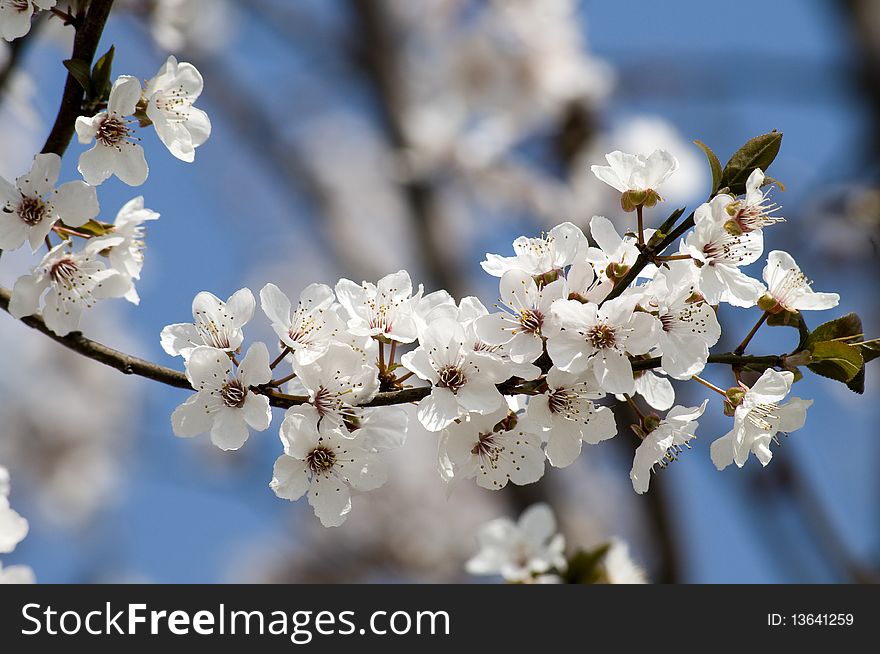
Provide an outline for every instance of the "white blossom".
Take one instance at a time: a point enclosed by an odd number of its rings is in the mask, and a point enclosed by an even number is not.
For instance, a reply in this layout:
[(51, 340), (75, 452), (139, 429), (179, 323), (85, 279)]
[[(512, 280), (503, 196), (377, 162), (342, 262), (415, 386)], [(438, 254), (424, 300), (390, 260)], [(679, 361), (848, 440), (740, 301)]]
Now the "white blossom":
[[(116, 215), (110, 237), (123, 237), (122, 243), (108, 246), (105, 251), (112, 267), (129, 278), (129, 288), (124, 297), (134, 304), (139, 304), (140, 299), (133, 281), (139, 279), (144, 263), (144, 239), (145, 233), (144, 222), (158, 219), (160, 214), (144, 207), (144, 196), (139, 196), (127, 202)], [(102, 237), (99, 241), (106, 244), (108, 237)]]
[(336, 285), (337, 298), (348, 314), (348, 328), (355, 335), (379, 337), (403, 343), (411, 343), (417, 339), (417, 327), (413, 314), (415, 304), (422, 294), (421, 287), (414, 298), (410, 275), (404, 270), (383, 277), (375, 285), (366, 281), (359, 285), (350, 280), (343, 278)]
[(754, 306), (763, 288), (762, 284), (743, 273), (739, 268), (757, 261), (763, 251), (763, 233), (759, 230), (735, 235), (725, 228), (727, 218), (726, 207), (729, 202), (729, 196), (720, 195), (698, 207), (695, 212), (695, 227), (687, 236), (682, 251), (690, 255), (699, 269), (698, 285), (707, 302), (713, 305), (724, 302), (741, 307)]
[(11, 553), (15, 548), (27, 535), (29, 528), (28, 521), (11, 508), (8, 501), (9, 489), (9, 474), (6, 467), (0, 466), (0, 553), (5, 554)]
[(644, 570), (633, 561), (629, 553), (629, 546), (621, 539), (613, 538), (603, 560), (603, 565), (605, 576), (604, 581), (610, 584), (644, 584), (648, 583)]
[(544, 322), (550, 317), (550, 307), (555, 300), (563, 298), (565, 283), (562, 278), (539, 287), (532, 276), (522, 270), (510, 270), (501, 277), (500, 284), (501, 301), (506, 309), (478, 319), (475, 326), (477, 336), (484, 342), (490, 345), (506, 345), (510, 358), (516, 363), (532, 363), (542, 354), (544, 348), (543, 333)]
[(197, 294), (192, 302), (192, 312), (195, 323), (181, 323), (169, 325), (162, 329), (160, 340), (163, 348), (169, 355), (188, 357), (190, 352), (196, 347), (204, 345), (229, 352), (237, 352), (243, 341), (242, 327), (252, 319), (255, 306), (255, 300), (251, 291), (246, 288), (236, 291), (225, 303), (212, 294), (204, 291)]
[(0, 0), (0, 34), (6, 41), (10, 42), (25, 35), (30, 31), (33, 14), (39, 10), (48, 10), (55, 6), (57, 0)]
[(476, 575), (499, 575), (507, 581), (516, 583), (529, 582), (551, 570), (565, 571), (566, 561), (564, 554), (565, 542), (564, 536), (557, 532), (556, 520), (551, 508), (546, 503), (536, 503), (524, 510), (516, 523), (507, 518), (498, 518), (483, 525), (478, 531), (476, 537), (480, 550), (466, 564), (467, 572)]
[(60, 221), (69, 227), (79, 227), (98, 215), (99, 207), (95, 189), (81, 181), (72, 181), (55, 188), (60, 169), (61, 159), (56, 153), (36, 154), (31, 170), (26, 174), (16, 179), (15, 186), (0, 176), (0, 250), (16, 250), (27, 240), (35, 252), (40, 247), (54, 225)]
[(789, 253), (775, 249), (769, 253), (767, 263), (763, 271), (763, 277), (768, 287), (766, 293), (759, 301), (761, 307), (773, 313), (777, 313), (783, 310), (793, 312), (807, 310), (825, 310), (838, 305), (840, 296), (836, 293), (813, 292), (811, 284)]
[(751, 451), (764, 467), (769, 463), (772, 457), (770, 442), (776, 440), (778, 433), (788, 433), (804, 427), (806, 412), (813, 401), (792, 397), (787, 404), (779, 404), (788, 394), (794, 379), (794, 373), (787, 371), (778, 372), (768, 368), (750, 389), (746, 391), (741, 403), (735, 409), (733, 430), (712, 443), (710, 450), (712, 461), (720, 471), (732, 463), (742, 468)]
[(431, 431), (438, 431), (448, 426), (457, 418), (471, 412), (483, 414), (492, 413), (502, 405), (504, 399), (494, 384), (504, 381), (506, 372), (504, 363), (487, 353), (474, 351), (462, 325), (451, 319), (441, 317), (429, 324), (420, 336), (420, 346), (402, 356), (401, 363), (420, 378), (432, 383), (431, 393), (419, 402), (417, 415), (425, 428)]
[(323, 284), (311, 284), (304, 289), (295, 308), (285, 294), (276, 286), (270, 283), (265, 285), (260, 292), (261, 306), (282, 343), (293, 351), (294, 360), (303, 365), (308, 365), (325, 354), (336, 337), (345, 327), (344, 321), (340, 318), (333, 289)]
[(14, 584), (18, 585), (25, 584), (35, 584), (35, 576), (33, 571), (29, 566), (21, 565), (4, 566), (0, 561), (0, 585), (9, 584)]
[(729, 217), (724, 226), (734, 233), (746, 233), (760, 230), (767, 226), (784, 222), (784, 218), (772, 215), (780, 209), (777, 205), (769, 200), (766, 193), (760, 190), (766, 179), (762, 169), (756, 168), (749, 176), (746, 183), (746, 191), (744, 199), (737, 199), (729, 195), (722, 195), (720, 201)]
[(197, 392), (175, 410), (171, 417), (174, 434), (181, 437), (193, 437), (210, 431), (212, 443), (222, 450), (234, 450), (240, 448), (246, 441), (249, 435), (248, 427), (258, 431), (266, 430), (272, 421), (268, 397), (254, 392), (251, 387), (268, 383), (273, 375), (269, 366), (269, 355), (265, 344), (258, 342), (251, 345), (234, 374), (232, 370), (233, 362), (226, 351), (206, 346), (197, 347), (191, 351), (186, 362), (186, 376)]
[(601, 388), (609, 393), (632, 393), (634, 385), (632, 365), (626, 353), (637, 355), (646, 353), (656, 342), (660, 325), (655, 317), (643, 311), (633, 311), (636, 298), (624, 295), (599, 305), (592, 303), (584, 303), (574, 300), (561, 300), (553, 303), (552, 312), (559, 330), (548, 335), (547, 351), (554, 364), (562, 371), (578, 374), (591, 371)]
[(278, 497), (294, 501), (308, 493), (308, 501), (324, 527), (338, 526), (343, 523), (351, 510), (351, 489), (368, 492), (385, 484), (387, 476), (384, 464), (374, 453), (364, 448), (360, 440), (346, 437), (339, 428), (317, 429), (318, 414), (314, 407), (306, 406), (289, 411), (282, 424), (280, 434), (286, 452), (276, 461), (270, 486)]
[(678, 162), (674, 156), (662, 149), (658, 149), (647, 155), (636, 155), (624, 153), (620, 151), (613, 151), (605, 156), (609, 166), (592, 165), (591, 170), (597, 178), (623, 193), (630, 191), (656, 191), (678, 168)]
[[(639, 254), (636, 238), (632, 236), (621, 237), (611, 221), (602, 216), (594, 216), (590, 222), (590, 234), (596, 242), (598, 247), (589, 247), (586, 252), (586, 260), (591, 263), (599, 280), (612, 282), (623, 276), (635, 262)], [(653, 276), (655, 269), (654, 264), (649, 264), (639, 273), (639, 277), (648, 278)], [(653, 235), (653, 230), (645, 230), (646, 239)]]
[(698, 426), (697, 420), (704, 412), (709, 400), (705, 400), (699, 407), (685, 407), (677, 406), (671, 409), (657, 427), (647, 434), (636, 450), (630, 475), (634, 490), (640, 494), (645, 493), (649, 487), (651, 473), (655, 465), (665, 466), (676, 459), (684, 447), (690, 448), (689, 441), (696, 438), (695, 431)]
[(518, 485), (533, 483), (542, 477), (544, 472), (544, 454), (541, 449), (539, 437), (520, 428), (505, 404), (500, 410), (483, 415), (472, 413), (456, 422), (451, 422), (441, 435), (439, 454), (441, 460), (448, 459), (455, 478), (474, 479), (479, 486), (491, 490), (497, 490), (506, 486), (509, 481)]
[(555, 226), (546, 236), (535, 238), (520, 236), (513, 242), (514, 257), (503, 257), (496, 254), (486, 253), (486, 259), (480, 265), (489, 274), (496, 277), (502, 277), (508, 270), (519, 270), (533, 276), (539, 276), (561, 272), (564, 268), (582, 260), (588, 246), (588, 242), (581, 229), (569, 222)]
[(644, 304), (649, 311), (656, 314), (661, 324), (657, 349), (662, 353), (661, 365), (664, 372), (677, 379), (688, 379), (699, 372), (705, 367), (709, 354), (709, 349), (717, 343), (721, 335), (721, 328), (714, 310), (703, 298), (691, 273), (695, 269), (687, 263), (673, 262), (679, 264), (659, 273), (649, 286)]
[(534, 425), (539, 433), (546, 441), (545, 453), (551, 464), (557, 467), (567, 467), (580, 455), (582, 443), (595, 444), (615, 436), (617, 431), (614, 415), (609, 408), (595, 405), (593, 401), (605, 396), (593, 379), (586, 380), (552, 366), (546, 378), (547, 392), (529, 398), (524, 419), (521, 424)]
[(155, 128), (160, 139), (175, 157), (186, 162), (193, 162), (195, 157), (195, 149), (207, 140), (211, 132), (211, 122), (204, 111), (193, 106), (203, 89), (203, 79), (196, 67), (189, 63), (178, 63), (176, 58), (172, 54), (166, 61), (155, 77), (147, 82), (142, 96), (147, 100), (146, 113)]
[(140, 186), (148, 177), (148, 168), (142, 147), (132, 135), (131, 120), (126, 118), (135, 113), (136, 107), (141, 98), (141, 84), (135, 77), (124, 75), (117, 78), (112, 87), (106, 109), (91, 117), (79, 116), (76, 121), (76, 133), (81, 144), (88, 144), (95, 140), (95, 145), (80, 156), (78, 169), (87, 183), (98, 186), (112, 175), (116, 175), (123, 182), (131, 186)]
[(103, 240), (91, 239), (79, 252), (72, 252), (69, 242), (63, 242), (50, 250), (31, 274), (19, 277), (14, 286), (9, 307), (10, 314), (17, 318), (36, 314), (44, 295), (42, 315), (47, 326), (60, 337), (78, 329), (83, 310), (92, 307), (98, 300), (123, 296), (129, 288), (129, 281), (126, 276), (113, 269), (108, 269), (97, 257), (103, 248), (118, 245), (123, 241), (122, 237), (109, 237)]

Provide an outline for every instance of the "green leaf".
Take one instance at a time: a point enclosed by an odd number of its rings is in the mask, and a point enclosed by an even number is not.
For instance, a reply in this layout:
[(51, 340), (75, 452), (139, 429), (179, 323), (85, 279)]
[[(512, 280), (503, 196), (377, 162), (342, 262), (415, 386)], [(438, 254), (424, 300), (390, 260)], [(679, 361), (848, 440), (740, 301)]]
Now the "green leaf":
[(722, 171), (720, 186), (727, 186), (732, 194), (739, 195), (745, 192), (745, 182), (756, 167), (765, 171), (772, 164), (778, 153), (781, 144), (782, 133), (775, 131), (755, 137), (746, 142), (729, 160)]
[(848, 343), (852, 346), (859, 350), (863, 357), (863, 359), (866, 363), (880, 357), (880, 338), (867, 341)]
[(710, 147), (700, 140), (695, 140), (694, 143), (698, 147), (704, 152), (708, 160), (712, 176), (712, 186), (710, 194), (710, 198), (720, 187), (722, 178), (722, 169), (720, 161)]
[(80, 59), (69, 59), (62, 62), (71, 75), (80, 85), (86, 93), (90, 93), (91, 81), (88, 63)]
[(815, 344), (820, 342), (840, 340), (846, 340), (852, 337), (856, 337), (860, 338), (862, 334), (862, 323), (860, 317), (855, 313), (850, 313), (817, 326), (808, 337), (804, 345), (806, 349), (812, 350)]
[(115, 52), (115, 46), (111, 46), (108, 51), (97, 60), (92, 70), (91, 77), (91, 98), (99, 100), (106, 100), (109, 96), (111, 85), (110, 81), (112, 65)]
[(787, 326), (796, 328), (799, 332), (800, 338), (798, 349), (803, 349), (809, 336), (809, 331), (803, 319), (802, 315), (798, 312), (793, 312), (783, 311), (776, 314), (772, 314), (768, 317), (766, 322), (768, 326)]
[(846, 384), (849, 389), (859, 394), (863, 394), (865, 389), (865, 369), (864, 365), (855, 376), (849, 381)]
[(847, 383), (854, 379), (863, 368), (864, 362), (861, 354), (858, 349), (839, 341), (821, 341), (813, 344), (812, 351), (812, 361), (807, 367), (816, 374)]

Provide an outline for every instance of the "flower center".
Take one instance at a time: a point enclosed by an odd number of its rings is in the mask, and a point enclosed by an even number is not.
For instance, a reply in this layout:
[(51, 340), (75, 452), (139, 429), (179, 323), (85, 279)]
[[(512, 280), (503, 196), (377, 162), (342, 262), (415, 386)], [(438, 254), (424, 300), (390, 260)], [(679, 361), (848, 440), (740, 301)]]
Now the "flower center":
[(154, 105), (166, 114), (166, 118), (172, 121), (179, 122), (185, 122), (189, 119), (190, 111), (193, 105), (193, 101), (184, 89), (182, 85), (177, 87), (157, 94), (153, 99)]
[(18, 216), (24, 223), (30, 226), (38, 225), (45, 217), (47, 212), (46, 204), (40, 198), (34, 197), (24, 197), (18, 207)]
[(327, 388), (320, 386), (314, 396), (313, 404), (321, 417), (333, 411), (336, 407), (336, 403), (331, 392)]
[(598, 349), (613, 348), (616, 343), (616, 329), (603, 323), (600, 323), (590, 328), (587, 332), (586, 336), (589, 343)]
[(52, 264), (49, 270), (49, 276), (54, 283), (62, 285), (68, 288), (73, 288), (79, 269), (75, 262), (70, 258), (64, 258)]
[(781, 208), (764, 196), (758, 203), (746, 204), (742, 202), (733, 203), (727, 210), (732, 215), (732, 219), (744, 234), (776, 223), (785, 222), (784, 218), (771, 215)]
[(667, 313), (659, 316), (662, 328), (664, 332), (671, 332), (676, 322), (676, 318), (672, 313)]
[(779, 418), (776, 414), (777, 404), (773, 403), (766, 403), (757, 405), (748, 412), (748, 420), (754, 425), (760, 429), (773, 432), (777, 431), (775, 425), (779, 423)]
[(552, 391), (548, 398), (548, 404), (550, 412), (556, 414), (567, 413), (567, 412), (576, 396), (577, 395), (564, 388), (559, 388)]
[(130, 130), (124, 121), (116, 116), (107, 114), (99, 123), (96, 134), (96, 140), (101, 144), (108, 147), (117, 147), (124, 142), (130, 133)]
[(451, 365), (446, 365), (438, 371), (439, 380), (438, 378), (437, 386), (451, 390), (454, 393), (466, 384), (467, 379), (463, 371), (458, 367)]
[(479, 434), (477, 441), (471, 450), (472, 455), (487, 459), (493, 461), (497, 460), (500, 455), (501, 449), (494, 432)]
[(336, 456), (334, 451), (324, 446), (318, 446), (307, 455), (306, 460), (309, 469), (315, 474), (320, 474), (325, 472), (332, 468), (336, 461)]
[(739, 266), (745, 258), (744, 255), (745, 248), (743, 245), (741, 236), (724, 232), (724, 234), (717, 239), (706, 243), (703, 247), (703, 252), (708, 260), (707, 262), (710, 266), (719, 263), (727, 263)]
[(198, 317), (196, 324), (197, 329), (205, 342), (210, 344), (214, 347), (220, 349), (230, 349), (229, 335), (226, 329), (222, 328), (211, 318), (204, 317), (200, 314)]
[(540, 331), (543, 324), (544, 316), (540, 311), (531, 309), (523, 309), (520, 314), (520, 319), (521, 331), (525, 333), (540, 335)]
[(247, 395), (247, 390), (237, 378), (224, 384), (221, 390), (221, 398), (226, 406), (232, 408), (243, 408)]

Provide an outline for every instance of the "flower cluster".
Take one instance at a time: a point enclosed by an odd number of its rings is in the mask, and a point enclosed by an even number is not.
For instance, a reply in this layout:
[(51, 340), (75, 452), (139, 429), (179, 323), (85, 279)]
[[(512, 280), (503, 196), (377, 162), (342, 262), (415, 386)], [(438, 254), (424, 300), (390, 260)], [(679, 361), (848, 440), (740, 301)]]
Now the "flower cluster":
[[(8, 496), (10, 491), (9, 474), (5, 467), (0, 466), (0, 554), (7, 554), (12, 552), (15, 548), (26, 536), (29, 530), (29, 522), (9, 506)], [(4, 567), (0, 562), (0, 584), (11, 584), (34, 583), (34, 573), (28, 566), (18, 565)]]
[(497, 518), (485, 524), (477, 531), (476, 538), (480, 550), (465, 565), (467, 572), (474, 575), (498, 575), (509, 583), (531, 583), (544, 584), (573, 583), (642, 584), (647, 583), (644, 571), (630, 559), (628, 544), (616, 538), (592, 552), (578, 551), (568, 559), (565, 554), (566, 542), (563, 534), (557, 532), (557, 522), (552, 510), (547, 504), (537, 503), (525, 509), (516, 523), (507, 518)]
[[(279, 340), (275, 357), (263, 343), (253, 343), (242, 358), (243, 327), (252, 319), (257, 300), (248, 288), (237, 292), (225, 302), (205, 291), (193, 300), (193, 323), (166, 326), (161, 339), (165, 351), (185, 358), (187, 378), (196, 391), (171, 417), (178, 437), (210, 432), (213, 443), (224, 450), (243, 446), (250, 430), (263, 431), (271, 425), (271, 403), (289, 407), (279, 430), (283, 448), (270, 485), (279, 497), (294, 500), (306, 495), (323, 525), (340, 525), (351, 509), (351, 490), (368, 491), (385, 483), (382, 451), (404, 444), (409, 413), (378, 396), (403, 392), (409, 379), (422, 380), (414, 413), (423, 428), (438, 435), (438, 469), (446, 482), (469, 478), (488, 490), (536, 482), (544, 473), (546, 460), (554, 467), (567, 467), (580, 455), (583, 443), (597, 444), (618, 434), (614, 414), (603, 402), (609, 398), (627, 399), (641, 418), (633, 428), (642, 441), (635, 454), (631, 476), (635, 491), (646, 492), (653, 467), (666, 465), (688, 447), (709, 400), (696, 407), (674, 406), (675, 391), (670, 380), (695, 380), (722, 393), (724, 409), (735, 416), (733, 430), (712, 445), (712, 459), (719, 469), (734, 461), (741, 467), (751, 451), (766, 465), (775, 434), (801, 428), (809, 402), (795, 398), (784, 405), (794, 374), (769, 367), (751, 388), (741, 383), (725, 392), (699, 377), (722, 333), (715, 311), (717, 303), (760, 307), (769, 313), (827, 308), (837, 304), (836, 294), (815, 293), (789, 254), (771, 251), (763, 276), (766, 286), (741, 270), (763, 253), (763, 228), (780, 220), (768, 216), (760, 169), (751, 174), (745, 199), (722, 193), (695, 210), (695, 227), (683, 237), (678, 255), (657, 258), (621, 287), (653, 232), (620, 235), (605, 217), (593, 217), (588, 234), (566, 222), (539, 238), (516, 238), (513, 256), (487, 255), (482, 268), (499, 279), (499, 301), (491, 311), (473, 296), (456, 301), (445, 290), (427, 294), (403, 270), (369, 284), (342, 279), (334, 287), (310, 284), (294, 304), (277, 286), (268, 283), (259, 294), (261, 306)], [(639, 208), (660, 201), (655, 188), (676, 169), (676, 159), (667, 153), (638, 156), (609, 155), (614, 174), (596, 169)], [(635, 400), (639, 395), (653, 412), (645, 415)]]
[[(100, 299), (123, 297), (136, 305), (140, 300), (135, 286), (144, 264), (144, 223), (159, 218), (159, 214), (145, 207), (141, 195), (123, 205), (112, 224), (97, 220), (100, 210), (95, 187), (114, 174), (130, 186), (143, 184), (149, 169), (131, 123), (136, 119), (143, 125), (153, 124), (160, 139), (176, 158), (192, 163), (195, 149), (210, 136), (211, 125), (206, 113), (192, 106), (203, 89), (203, 80), (196, 67), (170, 56), (158, 73), (143, 88), (135, 76), (120, 76), (109, 91), (106, 107), (93, 116), (80, 116), (75, 123), (80, 142), (95, 145), (80, 156), (78, 169), (84, 178), (56, 186), (61, 167), (61, 157), (53, 153), (36, 154), (31, 170), (11, 183), (0, 177), (0, 250), (15, 250), (27, 242), (35, 253), (44, 243), (48, 251), (31, 273), (16, 280), (9, 312), (18, 318), (35, 314), (41, 307), (46, 326), (61, 337), (78, 329), (83, 311)], [(78, 238), (84, 243), (80, 249), (73, 247)], [(51, 241), (52, 234), (60, 238), (56, 244)]]

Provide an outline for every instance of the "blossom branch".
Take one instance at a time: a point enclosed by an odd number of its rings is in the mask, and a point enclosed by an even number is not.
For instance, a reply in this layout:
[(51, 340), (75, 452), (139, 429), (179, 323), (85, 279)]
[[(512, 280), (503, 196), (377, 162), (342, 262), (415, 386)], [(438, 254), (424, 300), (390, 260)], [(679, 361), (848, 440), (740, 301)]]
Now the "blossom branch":
[[(24, 324), (38, 331), (71, 350), (126, 374), (139, 376), (178, 388), (193, 389), (184, 373), (125, 353), (83, 336), (79, 331), (61, 337), (51, 331), (38, 314), (20, 319)], [(369, 407), (396, 405), (417, 402), (430, 394), (432, 388), (426, 386), (379, 393), (369, 402), (363, 405)], [(756, 356), (743, 356), (732, 353), (724, 353), (710, 356), (707, 362), (712, 363), (740, 366), (752, 365), (781, 366), (783, 357), (778, 355)], [(281, 393), (269, 387), (259, 387), (258, 391), (268, 397), (271, 405), (277, 408), (288, 408), (308, 402), (308, 397)], [(498, 390), (507, 395), (533, 394), (536, 390), (530, 386), (533, 382), (516, 383), (512, 380), (498, 384)], [(660, 367), (661, 358), (654, 358), (632, 361), (633, 371), (642, 371)], [(0, 308), (8, 312), (11, 295), (10, 290), (0, 286)]]
[[(60, 156), (65, 152), (74, 132), (75, 122), (81, 111), (84, 92), (82, 87), (72, 74), (68, 73), (61, 101), (55, 122), (42, 149), (42, 153), (54, 153)], [(71, 59), (85, 61), (90, 68), (114, 0), (92, 0), (85, 16), (75, 35)]]

